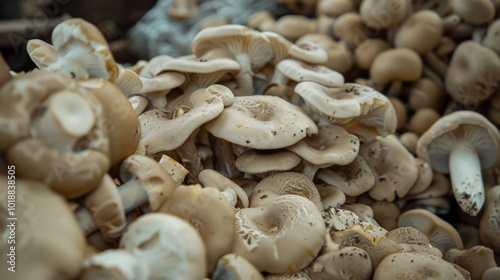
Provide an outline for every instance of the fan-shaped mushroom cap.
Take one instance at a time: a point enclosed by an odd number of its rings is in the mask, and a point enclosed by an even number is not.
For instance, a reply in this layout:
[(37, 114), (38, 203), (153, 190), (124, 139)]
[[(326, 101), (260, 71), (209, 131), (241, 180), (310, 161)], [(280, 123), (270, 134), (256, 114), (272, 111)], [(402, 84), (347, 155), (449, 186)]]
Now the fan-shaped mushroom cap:
[(354, 161), (344, 166), (334, 166), (319, 170), (315, 177), (322, 181), (340, 190), (348, 196), (357, 196), (371, 189), (376, 184), (376, 179), (374, 174), (364, 158), (358, 155), (354, 160)]
[(479, 227), (480, 239), (483, 244), (493, 249), (497, 254), (500, 253), (500, 243), (498, 239), (500, 232), (500, 186), (496, 186), (489, 189), (487, 193), (486, 205), (480, 221)]
[(264, 36), (269, 40), (272, 48), (273, 52), (272, 64), (277, 65), (281, 61), (285, 59), (292, 58), (297, 59), (304, 62), (314, 64), (321, 64), (326, 62), (328, 58), (326, 51), (324, 50), (312, 40), (308, 41), (304, 40), (299, 43), (295, 44), (291, 42), (285, 38), (281, 35), (277, 33), (269, 31), (267, 31), (260, 33)]
[(302, 97), (307, 104), (312, 107), (323, 116), (327, 118), (331, 123), (344, 125), (347, 130), (355, 135), (380, 134), (384, 135), (394, 133), (397, 125), (397, 120), (395, 110), (390, 101), (383, 95), (379, 92), (369, 87), (363, 85), (347, 83), (335, 88), (329, 88), (313, 82), (300, 82), (295, 88), (295, 92)]
[(238, 156), (235, 162), (235, 166), (242, 172), (256, 175), (260, 177), (267, 177), (267, 175), (271, 175), (276, 172), (285, 171), (290, 171), (301, 162), (300, 156), (290, 151), (284, 149), (266, 150), (249, 149)]
[(79, 84), (93, 92), (103, 106), (107, 118), (104, 120), (111, 143), (110, 148), (111, 156), (110, 154), (111, 166), (115, 166), (125, 158), (135, 152), (138, 146), (141, 134), (141, 129), (137, 116), (128, 100), (118, 88), (111, 83), (103, 79), (90, 79), (81, 81), (80, 80)]
[(190, 222), (199, 232), (205, 244), (207, 253), (206, 263), (209, 272), (214, 270), (218, 259), (224, 255), (231, 252), (235, 233), (235, 210), (224, 196), (218, 189), (211, 187), (203, 188), (199, 185), (181, 185), (173, 192), (172, 196), (161, 208), (159, 212), (174, 214)]
[(40, 69), (46, 68), (57, 61), (57, 52), (54, 46), (43, 41), (39, 39), (32, 39), (27, 42), (27, 50), (28, 54), (36, 66)]
[(454, 248), (463, 249), (463, 244), (460, 236), (454, 227), (449, 223), (428, 211), (420, 209), (414, 209), (402, 213), (398, 220), (398, 227), (413, 227), (415, 228), (427, 236), (431, 245), (438, 248), (443, 252), (449, 249)]
[[(73, 279), (77, 277), (83, 261), (86, 248), (85, 236), (66, 200), (46, 186), (40, 183), (19, 178), (15, 179), (15, 202), (12, 202), (12, 189), (7, 177), (0, 176), (0, 215), (1, 219), (0, 240), (0, 249), (3, 255), (0, 266), (2, 278), (23, 280), (30, 279), (50, 280), (55, 279)], [(15, 272), (8, 271), (8, 267), (14, 267)], [(15, 209), (12, 213), (12, 203), (15, 203)], [(8, 220), (11, 218), (17, 218), (17, 220)], [(16, 249), (12, 252), (13, 245)], [(22, 269), (27, 267), (31, 269)]]
[(315, 205), (309, 200), (303, 197), (295, 195), (283, 195), (257, 208), (247, 208), (239, 210), (236, 214), (236, 239), (233, 251), (249, 260), (258, 270), (273, 273), (293, 273), (305, 268), (316, 256), (323, 245), (325, 238), (325, 226), (320, 213)]
[(344, 79), (343, 75), (336, 71), (321, 65), (313, 65), (294, 59), (286, 59), (281, 61), (277, 64), (275, 73), (271, 82), (272, 83), (286, 84), (287, 79), (290, 79), (296, 82), (308, 81), (313, 82), (330, 87), (336, 87), (340, 86), (344, 83)]
[(470, 105), (474, 106), (490, 97), (492, 93), (496, 91), (497, 84), (500, 82), (500, 59), (494, 51), (473, 41), (466, 41), (459, 44), (456, 48), (451, 59), (445, 79), (445, 85), (448, 92), (455, 101), (461, 104)]
[(463, 210), (472, 215), (476, 215), (483, 206), (485, 195), (481, 173), (481, 169), (492, 167), (497, 162), (500, 155), (500, 134), (497, 128), (481, 115), (471, 111), (458, 111), (445, 116), (436, 121), (431, 128), (424, 133), (420, 138), (417, 145), (417, 153), (419, 157), (429, 162), (435, 171), (446, 173), (451, 173), (452, 185), (456, 199)]
[(439, 43), (443, 33), (443, 27), (441, 17), (435, 12), (431, 10), (421, 10), (413, 14), (404, 21), (397, 31), (394, 40), (394, 46), (399, 47), (408, 48), (413, 50), (420, 54), (423, 54), (435, 48)]
[(13, 79), (4, 85), (0, 91), (0, 134), (0, 150), (4, 151), (8, 163), (16, 165), (18, 175), (45, 183), (66, 197), (77, 197), (94, 189), (100, 182), (102, 177), (107, 171), (110, 165), (109, 155), (110, 151), (109, 141), (106, 128), (104, 108), (92, 92), (78, 85), (76, 81), (57, 74), (43, 71), (35, 71), (20, 78)]
[(278, 149), (292, 145), (308, 135), (315, 134), (319, 131), (316, 125), (301, 108), (275, 96), (237, 96), (234, 100), (234, 104), (228, 107), (216, 118), (212, 121), (208, 122), (205, 126), (210, 133), (217, 137), (238, 145), (259, 149)]
[(373, 271), (372, 263), (367, 252), (360, 248), (347, 246), (342, 248), (338, 251), (328, 253), (320, 256), (310, 265), (311, 271), (311, 279), (315, 280), (328, 279), (340, 279), (345, 280), (352, 279), (369, 280)]
[(211, 279), (214, 280), (232, 279), (239, 280), (244, 280), (248, 279), (253, 280), (264, 280), (263, 275), (257, 270), (253, 264), (252, 264), (242, 256), (235, 254), (231, 253), (225, 255), (218, 261), (216, 270), (215, 270)]
[(370, 77), (381, 89), (391, 82), (398, 81), (410, 82), (417, 81), (421, 76), (423, 69), (423, 63), (417, 52), (407, 48), (394, 48), (383, 51), (375, 57), (370, 67)]
[(194, 227), (186, 221), (176, 216), (163, 213), (150, 213), (140, 217), (130, 225), (120, 241), (120, 247), (133, 253), (136, 257), (144, 260), (149, 270), (151, 276), (147, 279), (202, 279), (206, 274), (206, 255), (208, 248), (206, 249), (202, 239)]
[(315, 204), (319, 211), (323, 210), (323, 204), (322, 206), (320, 195), (315, 185), (306, 175), (295, 172), (281, 172), (262, 179), (254, 188), (250, 200), (250, 207), (258, 207), (275, 199), (279, 196), (289, 194), (298, 195), (306, 198)]
[(385, 137), (378, 137), (373, 141), (361, 146), (360, 154), (367, 162), (372, 169), (378, 176), (376, 184), (369, 192), (370, 196), (377, 200), (381, 200), (394, 201), (397, 196), (401, 198), (405, 196), (418, 179), (418, 169), (414, 157), (401, 144), (395, 136), (390, 135)]
[(409, 3), (404, 0), (385, 0), (381, 1), (375, 0), (362, 0), (360, 7), (360, 14), (363, 20), (367, 27), (378, 30), (391, 28), (401, 22), (404, 18), (406, 14), (408, 7)]
[(374, 270), (373, 278), (374, 280), (395, 279), (408, 279), (408, 278), (421, 280), (428, 279), (467, 279), (451, 264), (438, 257), (432, 255), (426, 254), (405, 252), (401, 252), (385, 257)]

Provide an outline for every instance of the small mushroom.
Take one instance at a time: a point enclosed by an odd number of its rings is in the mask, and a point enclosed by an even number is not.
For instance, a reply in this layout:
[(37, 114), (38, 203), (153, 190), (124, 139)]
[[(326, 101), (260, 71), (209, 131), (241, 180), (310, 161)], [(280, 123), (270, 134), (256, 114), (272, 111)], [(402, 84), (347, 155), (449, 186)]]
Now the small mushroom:
[(321, 64), (326, 62), (328, 58), (326, 51), (324, 50), (312, 40), (307, 41), (305, 40), (301, 41), (300, 43), (294, 44), (286, 39), (281, 35), (277, 33), (269, 31), (266, 31), (261, 33), (264, 36), (269, 39), (273, 52), (273, 57), (271, 61), (272, 65), (277, 65), (280, 61), (291, 58), (296, 59), (302, 61), (306, 63), (317, 64)]
[(285, 149), (263, 150), (249, 149), (238, 156), (235, 162), (236, 168), (242, 172), (260, 177), (266, 177), (282, 171), (290, 171), (298, 165), (300, 164), (301, 160), (300, 156), (292, 152)]
[(475, 217), (484, 204), (485, 192), (482, 180), (481, 170), (493, 166), (500, 155), (500, 135), (497, 128), (481, 115), (471, 111), (460, 111), (444, 116), (434, 123), (420, 138), (417, 145), (417, 153), (419, 157), (430, 163), (434, 171), (445, 173), (450, 173), (455, 198), (458, 202), (461, 209), (470, 215)]
[(320, 195), (322, 204), (323, 204), (323, 210), (334, 207), (338, 208), (345, 203), (346, 199), (346, 195), (339, 189), (330, 185), (321, 183), (317, 183), (316, 186)]
[(218, 260), (217, 267), (212, 276), (211, 280), (221, 280), (228, 279), (243, 280), (247, 279), (254, 280), (264, 280), (263, 275), (247, 260), (243, 257), (236, 254), (231, 253), (225, 255)]
[(354, 54), (354, 58), (356, 66), (364, 70), (368, 70), (376, 57), (381, 53), (386, 50), (390, 49), (391, 47), (388, 42), (382, 39), (378, 38), (368, 38), (356, 47)]
[(309, 265), (314, 259), (325, 242), (325, 226), (320, 213), (315, 205), (308, 199), (300, 196), (288, 194), (280, 196), (273, 200), (256, 208), (246, 208), (236, 211), (236, 238), (233, 252), (241, 255), (251, 262), (258, 270), (273, 273), (293, 273), (299, 271)]
[(385, 0), (381, 1), (373, 0), (363, 0), (360, 5), (359, 12), (366, 26), (372, 29), (379, 30), (384, 29), (388, 29), (396, 25), (401, 22), (404, 18), (406, 14), (408, 8), (409, 2), (402, 0)]
[(418, 170), (418, 175), (417, 180), (415, 183), (408, 192), (408, 195), (412, 195), (420, 193), (424, 191), (431, 185), (433, 177), (433, 173), (431, 167), (427, 162), (422, 159), (418, 158), (415, 158), (415, 163), (417, 164)]
[(500, 186), (497, 185), (491, 188), (487, 191), (487, 195), (486, 206), (482, 214), (479, 226), (480, 239), (483, 245), (487, 246), (493, 249), (495, 253), (500, 254), (500, 243), (497, 237), (500, 233)]
[(471, 279), (480, 280), (483, 274), (487, 269), (496, 267), (494, 256), (494, 252), (489, 248), (481, 245), (477, 245), (463, 250), (453, 248), (449, 250), (444, 254), (443, 259), (451, 263), (456, 264), (470, 272)]
[(482, 25), (486, 24), (490, 22), (494, 19), (495, 13), (495, 8), (493, 2), (489, 0), (477, 0), (469, 1), (451, 0), (450, 3), (453, 13), (459, 16), (461, 20), (473, 25)]
[(360, 248), (347, 246), (342, 248), (338, 251), (328, 253), (320, 256), (310, 265), (311, 271), (311, 279), (316, 280), (331, 279), (346, 280), (353, 279), (366, 280), (370, 279), (373, 271), (372, 263), (367, 252)]
[(242, 188), (234, 182), (228, 178), (216, 171), (211, 169), (205, 169), (199, 173), (199, 182), (205, 187), (212, 187), (216, 188), (224, 194), (232, 206), (236, 206), (239, 200), (239, 205), (243, 208), (249, 207), (249, 201), (248, 196)]

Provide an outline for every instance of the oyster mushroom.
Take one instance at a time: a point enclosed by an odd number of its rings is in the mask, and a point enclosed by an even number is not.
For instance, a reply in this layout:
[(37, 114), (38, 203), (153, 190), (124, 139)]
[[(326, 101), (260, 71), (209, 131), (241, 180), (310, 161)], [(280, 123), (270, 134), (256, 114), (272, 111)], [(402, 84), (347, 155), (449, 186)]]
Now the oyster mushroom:
[(272, 65), (277, 65), (281, 61), (290, 58), (296, 59), (307, 63), (316, 64), (321, 64), (326, 62), (328, 58), (325, 50), (324, 50), (318, 45), (313, 41), (308, 41), (304, 40), (299, 43), (295, 44), (289, 41), (279, 34), (274, 32), (268, 31), (260, 33), (264, 36), (269, 39), (273, 52), (273, 57), (271, 61)]
[(283, 195), (256, 208), (246, 208), (236, 211), (236, 236), (233, 251), (249, 260), (258, 270), (273, 273), (293, 273), (301, 270), (311, 263), (325, 242), (325, 226), (320, 213), (315, 205), (309, 199), (296, 195)]
[(444, 254), (443, 259), (451, 263), (456, 264), (470, 272), (471, 279), (481, 279), (482, 275), (488, 269), (492, 268), (497, 267), (494, 256), (494, 253), (492, 249), (481, 245), (477, 245), (463, 250), (453, 248), (449, 250)]
[(360, 248), (347, 246), (340, 249), (340, 250), (321, 255), (310, 265), (311, 275), (311, 279), (315, 280), (332, 279), (346, 280), (353, 279), (366, 280), (371, 279), (373, 268), (370, 258), (367, 252)]
[(248, 149), (236, 158), (235, 165), (238, 170), (247, 174), (252, 174), (258, 177), (266, 177), (284, 171), (290, 171), (300, 164), (301, 160), (300, 156), (292, 152), (285, 149), (266, 150)]
[(481, 115), (471, 111), (460, 111), (444, 116), (434, 123), (420, 138), (417, 144), (417, 153), (419, 157), (430, 163), (434, 171), (445, 173), (450, 173), (454, 195), (462, 210), (472, 216), (476, 216), (484, 204), (485, 194), (481, 173), (481, 169), (492, 167), (497, 161), (500, 154), (500, 134), (497, 128)]

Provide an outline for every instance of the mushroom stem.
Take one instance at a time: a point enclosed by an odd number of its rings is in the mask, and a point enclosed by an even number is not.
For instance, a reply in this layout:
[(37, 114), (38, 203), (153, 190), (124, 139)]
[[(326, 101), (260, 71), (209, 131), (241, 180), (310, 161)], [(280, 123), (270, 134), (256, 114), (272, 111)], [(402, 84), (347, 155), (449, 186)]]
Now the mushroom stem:
[[(149, 201), (149, 198), (147, 193), (144, 189), (142, 182), (134, 179), (129, 181), (118, 187), (118, 191), (124, 207), (126, 213), (130, 212), (140, 206)], [(77, 209), (75, 214), (85, 234), (88, 235), (100, 229), (97, 224), (94, 220), (91, 213), (87, 207), (81, 207)]]
[(440, 59), (433, 51), (428, 51), (424, 56), (424, 58), (428, 65), (442, 78), (446, 76), (448, 69), (448, 68), (447, 64)]
[(251, 62), (249, 56), (246, 54), (239, 54), (235, 56), (235, 60), (240, 64), (241, 68), (241, 69), (237, 76), (236, 75), (236, 80), (239, 88), (246, 91), (253, 93), (254, 89), (253, 82), (253, 72), (251, 68)]
[(452, 149), (449, 159), (449, 167), (451, 176), (452, 188), (456, 199), (462, 210), (472, 216), (476, 216), (483, 206), (485, 198), (485, 192), (482, 180), (481, 168), (479, 158), (476, 150), (471, 146), (467, 144), (460, 144)]
[(211, 143), (214, 151), (214, 155), (219, 155), (221, 156), (216, 158), (215, 169), (220, 173), (225, 175), (229, 178), (237, 178), (241, 173), (236, 167), (236, 159), (232, 148), (231, 143), (225, 140), (211, 135), (211, 139), (212, 139)]
[(78, 139), (89, 133), (96, 121), (94, 113), (90, 105), (86, 100), (76, 93), (70, 92), (59, 92), (50, 97), (46, 104), (45, 110), (39, 117), (34, 119), (32, 131), (33, 136), (43, 139), (46, 144), (59, 150), (64, 151), (72, 151)]
[(199, 128), (195, 129), (182, 145), (175, 149), (176, 153), (180, 157), (182, 162), (185, 167), (189, 172), (187, 175), (187, 179), (189, 183), (197, 183), (199, 174), (204, 168), (201, 162), (201, 158), (198, 153), (195, 141)]
[(319, 168), (320, 167), (309, 162), (304, 160), (304, 165), (303, 169), (301, 173), (305, 175), (312, 181), (314, 178)]

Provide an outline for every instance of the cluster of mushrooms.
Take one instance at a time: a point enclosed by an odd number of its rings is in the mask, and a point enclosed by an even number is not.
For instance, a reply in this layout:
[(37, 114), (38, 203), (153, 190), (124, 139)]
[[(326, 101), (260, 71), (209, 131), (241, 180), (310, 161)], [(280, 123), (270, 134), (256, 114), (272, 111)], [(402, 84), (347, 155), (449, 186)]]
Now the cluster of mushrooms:
[[(10, 275), (2, 262), (0, 275), (20, 279), (466, 279), (500, 279), (500, 131), (500, 97), (497, 86), (500, 79), (500, 20), (494, 20), (498, 1), (483, 0), (467, 1), (344, 0), (281, 1), (297, 14), (275, 19), (268, 11), (253, 15), (247, 25), (224, 24), (205, 27), (192, 41), (192, 55), (180, 57), (160, 56), (128, 66), (116, 63), (105, 39), (96, 27), (82, 19), (68, 19), (54, 28), (51, 44), (37, 39), (29, 41), (27, 51), (38, 68), (27, 73), (14, 73), (0, 60), (0, 226), (8, 218), (6, 166), (16, 166), (17, 272)], [(0, 227), (1, 252), (8, 250), (6, 227)], [(195, 7), (196, 1), (173, 1), (179, 7)], [(316, 18), (303, 16), (315, 12)]]

